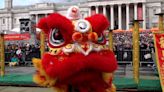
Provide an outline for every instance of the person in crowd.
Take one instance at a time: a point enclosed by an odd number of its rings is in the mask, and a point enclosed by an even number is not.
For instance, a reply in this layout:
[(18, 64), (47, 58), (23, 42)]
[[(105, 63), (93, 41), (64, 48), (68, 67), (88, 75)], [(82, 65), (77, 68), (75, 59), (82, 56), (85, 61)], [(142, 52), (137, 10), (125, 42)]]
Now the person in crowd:
[(17, 58), (15, 54), (11, 59), (11, 63), (10, 61), (9, 66), (14, 66), (19, 65), (19, 61), (18, 56)]

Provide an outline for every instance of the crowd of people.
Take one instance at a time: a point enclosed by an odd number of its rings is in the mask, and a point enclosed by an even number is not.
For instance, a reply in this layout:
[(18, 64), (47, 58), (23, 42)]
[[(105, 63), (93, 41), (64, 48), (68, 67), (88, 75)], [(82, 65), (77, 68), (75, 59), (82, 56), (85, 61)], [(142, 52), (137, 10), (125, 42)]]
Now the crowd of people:
[[(114, 39), (114, 50), (116, 51), (131, 50), (132, 50), (133, 41), (132, 40), (132, 32), (121, 32), (119, 33), (114, 33), (113, 37)], [(139, 41), (140, 49), (143, 50), (152, 50), (154, 47), (153, 37), (152, 32), (148, 31), (146, 32), (141, 32), (140, 34)]]
[(31, 62), (31, 60), (33, 57), (40, 58), (40, 46), (38, 45), (31, 45), (28, 43), (7, 43), (9, 44), (5, 45), (5, 60), (6, 62), (10, 62), (9, 64), (10, 66), (15, 65), (24, 65), (26, 61), (27, 62)]
[[(15, 65), (24, 65), (26, 61), (27, 62), (31, 62), (31, 61), (33, 57), (40, 58), (40, 46), (39, 44), (31, 45), (28, 43), (21, 42), (23, 43), (21, 43), (15, 42), (13, 43), (9, 43), (6, 45), (5, 46), (5, 61), (10, 62), (12, 63), (9, 63), (10, 66)], [(132, 60), (132, 46), (133, 43), (132, 38), (132, 32), (121, 32), (119, 33), (115, 33), (113, 34), (114, 46), (114, 51), (117, 56), (118, 61), (124, 61), (123, 59), (125, 59), (125, 61), (130, 61)], [(142, 58), (145, 54), (152, 52), (153, 50), (154, 52), (153, 36), (151, 32), (149, 31), (145, 32), (140, 33), (140, 39), (139, 43), (140, 47), (140, 51), (143, 51), (140, 54)], [(48, 50), (48, 47), (45, 48)]]
[[(114, 33), (113, 36), (114, 45), (113, 48), (114, 46), (114, 51), (116, 55), (118, 61), (132, 61), (132, 57), (133, 45), (132, 32), (121, 32), (119, 33)], [(154, 61), (152, 59), (152, 53), (155, 52), (154, 45), (153, 35), (151, 31), (146, 31), (144, 32), (140, 32), (139, 36), (139, 40), (140, 54), (140, 61), (145, 61), (150, 62)]]

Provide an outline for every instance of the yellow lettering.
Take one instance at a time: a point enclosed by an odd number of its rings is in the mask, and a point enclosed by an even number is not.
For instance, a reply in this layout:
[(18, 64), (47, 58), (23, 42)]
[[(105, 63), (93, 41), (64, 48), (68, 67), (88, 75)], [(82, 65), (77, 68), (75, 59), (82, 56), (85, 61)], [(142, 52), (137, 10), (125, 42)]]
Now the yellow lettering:
[(161, 48), (164, 48), (164, 37), (162, 37), (161, 36), (160, 41), (159, 43)]

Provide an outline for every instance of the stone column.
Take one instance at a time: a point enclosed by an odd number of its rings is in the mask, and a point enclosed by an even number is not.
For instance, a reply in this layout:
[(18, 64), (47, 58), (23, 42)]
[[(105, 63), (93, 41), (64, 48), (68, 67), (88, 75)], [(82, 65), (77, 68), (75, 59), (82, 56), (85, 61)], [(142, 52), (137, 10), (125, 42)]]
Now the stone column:
[(119, 29), (122, 29), (122, 12), (121, 5), (118, 5), (118, 25)]
[(130, 23), (129, 18), (130, 18), (129, 15), (130, 17), (129, 12), (129, 4), (126, 4), (126, 30), (129, 30), (129, 21)]
[(135, 20), (139, 19), (137, 17), (137, 3), (134, 3), (134, 20)]
[(2, 18), (0, 16), (0, 27), (1, 25), (0, 29), (0, 33), (2, 30)]
[(10, 27), (11, 23), (10, 21), (10, 17), (7, 17), (7, 21), (6, 24), (7, 26), (6, 27), (7, 31), (10, 31)]
[(49, 15), (46, 13), (45, 16), (46, 17)]
[(9, 15), (8, 22), (9, 26), (8, 29), (9, 31), (13, 29), (13, 19), (12, 14), (10, 17)]
[(88, 14), (88, 16), (91, 16), (91, 7), (89, 7)]
[(110, 15), (111, 24), (111, 28), (113, 31), (114, 27), (114, 5), (110, 5), (110, 11), (111, 17)]
[(103, 6), (103, 13), (106, 17), (106, 6)]
[(37, 24), (39, 20), (38, 15), (39, 14), (35, 14), (36, 20), (36, 22)]
[(145, 3), (142, 3), (142, 8), (143, 20), (143, 30), (146, 30), (146, 12)]
[(97, 15), (99, 13), (99, 9), (98, 6), (95, 6), (96, 12)]
[[(36, 29), (34, 28), (30, 30), (31, 32), (30, 33), (31, 37), (29, 43), (31, 44), (35, 44), (33, 45), (37, 44), (36, 33)], [(35, 20), (34, 24), (33, 24), (34, 26), (36, 21), (36, 25), (39, 21), (38, 15), (40, 14), (35, 14), (35, 18), (34, 16)]]

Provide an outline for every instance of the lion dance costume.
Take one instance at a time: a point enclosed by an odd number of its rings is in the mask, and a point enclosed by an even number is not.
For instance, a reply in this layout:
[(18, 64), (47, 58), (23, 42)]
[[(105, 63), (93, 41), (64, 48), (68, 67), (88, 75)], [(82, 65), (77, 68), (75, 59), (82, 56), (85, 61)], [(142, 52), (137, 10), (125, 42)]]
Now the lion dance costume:
[[(42, 86), (46, 86), (54, 88), (55, 92), (115, 92), (116, 90), (115, 86), (112, 83), (112, 74), (117, 68), (117, 62), (114, 53), (108, 49), (103, 46), (106, 42), (103, 32), (109, 25), (109, 23), (105, 16), (101, 14), (96, 14), (90, 17), (84, 18), (86, 19), (81, 19), (79, 15), (79, 8), (74, 6), (70, 8), (66, 18), (58, 13), (54, 13), (44, 18), (42, 18), (38, 24), (38, 27), (47, 34), (48, 40), (49, 52), (45, 53), (41, 59), (33, 59), (34, 65), (37, 71), (33, 78), (34, 82)], [(73, 91), (70, 91), (70, 85)]]

